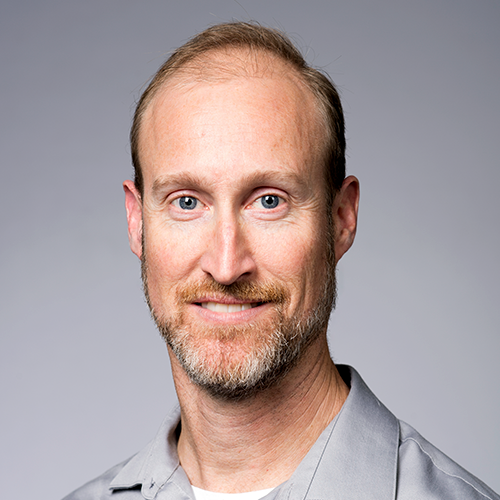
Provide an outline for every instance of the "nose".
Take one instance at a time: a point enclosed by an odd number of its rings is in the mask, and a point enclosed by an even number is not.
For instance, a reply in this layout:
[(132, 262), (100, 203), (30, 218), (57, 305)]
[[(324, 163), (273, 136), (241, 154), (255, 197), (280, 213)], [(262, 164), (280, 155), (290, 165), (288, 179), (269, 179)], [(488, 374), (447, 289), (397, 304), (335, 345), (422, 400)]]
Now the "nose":
[(214, 228), (206, 243), (206, 247), (201, 259), (201, 267), (204, 272), (211, 275), (217, 282), (227, 285), (234, 283), (243, 276), (252, 274), (256, 268), (254, 259), (251, 250), (248, 235), (246, 235), (241, 223), (234, 217), (229, 217), (219, 218), (213, 221)]

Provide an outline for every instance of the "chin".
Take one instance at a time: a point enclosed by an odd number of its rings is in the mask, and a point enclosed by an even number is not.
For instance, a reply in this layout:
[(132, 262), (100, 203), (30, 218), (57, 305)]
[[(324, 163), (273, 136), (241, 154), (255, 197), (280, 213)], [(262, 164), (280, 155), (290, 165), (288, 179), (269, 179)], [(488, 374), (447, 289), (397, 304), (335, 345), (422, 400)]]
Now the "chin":
[(286, 321), (280, 316), (277, 320), (264, 322), (264, 324), (249, 324), (244, 326), (214, 327), (200, 331), (194, 324), (175, 327), (165, 322), (156, 321), (161, 334), (174, 353), (182, 367), (193, 383), (215, 398), (227, 400), (239, 400), (251, 397), (276, 385), (297, 363), (307, 348), (325, 328), (319, 328), (317, 324), (312, 325), (309, 321)]

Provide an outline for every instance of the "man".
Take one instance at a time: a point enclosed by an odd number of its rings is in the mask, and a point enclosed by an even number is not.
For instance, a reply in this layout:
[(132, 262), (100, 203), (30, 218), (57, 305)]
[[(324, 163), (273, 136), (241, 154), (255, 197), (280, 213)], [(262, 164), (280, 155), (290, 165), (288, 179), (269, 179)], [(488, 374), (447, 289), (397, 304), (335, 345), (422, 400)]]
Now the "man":
[(251, 24), (235, 23), (211, 27), (177, 50), (155, 76), (138, 103), (131, 134), (135, 179), (124, 183), (131, 250), (141, 259), (145, 294), (154, 320), (167, 344), (180, 407), (163, 424), (157, 436), (146, 449), (70, 495), (67, 499), (200, 499), (246, 492), (245, 498), (322, 499), (499, 498), (496, 494), (437, 450), (410, 427), (396, 419), (368, 389), (353, 368), (334, 366), (327, 347), (327, 324), (335, 299), (335, 264), (352, 245), (356, 231), (359, 184), (354, 176), (345, 177), (345, 145), (342, 109), (335, 88), (325, 76), (309, 67), (283, 34)]

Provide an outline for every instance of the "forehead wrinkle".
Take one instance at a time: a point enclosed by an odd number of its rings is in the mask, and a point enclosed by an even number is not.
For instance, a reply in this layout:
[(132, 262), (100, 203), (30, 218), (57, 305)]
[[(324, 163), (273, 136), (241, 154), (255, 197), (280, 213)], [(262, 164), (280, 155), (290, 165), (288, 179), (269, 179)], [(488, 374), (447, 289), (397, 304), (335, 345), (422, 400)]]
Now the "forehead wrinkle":
[[(293, 91), (284, 93), (277, 101), (268, 97), (267, 104), (269, 112), (266, 117), (269, 127), (272, 132), (269, 138), (275, 142), (271, 146), (271, 150), (278, 150), (281, 144), (286, 144), (290, 147), (282, 151), (285, 155), (289, 149), (306, 152), (302, 160), (310, 167), (320, 159), (322, 155), (318, 147), (321, 143), (319, 137), (323, 131), (314, 106), (306, 106), (304, 101), (312, 96), (304, 89), (293, 84)], [(191, 93), (200, 86), (210, 88), (210, 84), (192, 83), (189, 88), (177, 89), (173, 87), (165, 88), (162, 94), (157, 96), (155, 104), (148, 109), (148, 118), (144, 126), (150, 139), (157, 145), (152, 149), (163, 154), (170, 149), (175, 157), (180, 145), (174, 142), (176, 138), (174, 125), (177, 119), (185, 113), (183, 99), (188, 100)], [(229, 143), (236, 143), (243, 139), (237, 135), (240, 127), (230, 130), (234, 137), (228, 136), (224, 129), (214, 128), (210, 120), (212, 111), (207, 107), (190, 113), (191, 118), (202, 124), (210, 135), (218, 133), (225, 134), (224, 139)], [(193, 141), (197, 141), (199, 137), (188, 137), (181, 146), (191, 155), (196, 154), (189, 144)], [(245, 116), (242, 115), (243, 132), (251, 138), (257, 130), (250, 131), (245, 128)], [(276, 79), (260, 78), (261, 85), (266, 86), (276, 82)], [(234, 88), (228, 87), (228, 93), (242, 92), (235, 81)], [(246, 112), (250, 115), (262, 113), (258, 108), (253, 109), (249, 107)], [(144, 157), (150, 156), (150, 152), (145, 149), (143, 153)], [(169, 99), (174, 99), (178, 102), (169, 105)], [(167, 124), (168, 133), (166, 133), (162, 123)], [(213, 111), (219, 113), (219, 108)], [(245, 77), (242, 81), (249, 81)]]

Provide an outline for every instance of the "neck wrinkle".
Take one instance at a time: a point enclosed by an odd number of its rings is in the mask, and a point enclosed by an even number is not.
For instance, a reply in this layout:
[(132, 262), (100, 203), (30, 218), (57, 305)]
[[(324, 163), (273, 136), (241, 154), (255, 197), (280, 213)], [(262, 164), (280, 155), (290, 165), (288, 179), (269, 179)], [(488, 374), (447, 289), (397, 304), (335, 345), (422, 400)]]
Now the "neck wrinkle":
[(276, 386), (247, 400), (237, 401), (225, 401), (213, 398), (190, 381), (171, 353), (172, 369), (181, 408), (182, 428), (178, 444), (179, 460), (190, 481), (194, 486), (211, 491), (235, 493), (264, 489), (277, 486), (289, 478), (322, 432), (340, 410), (349, 392), (329, 355), (325, 334), (307, 350), (299, 364)]

